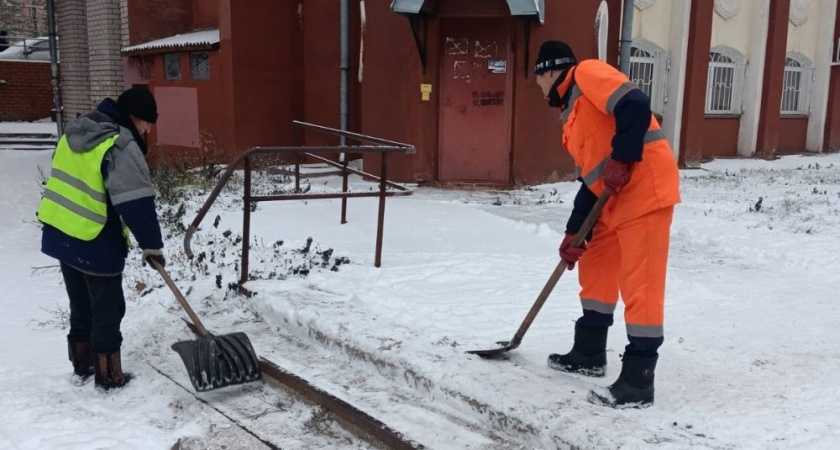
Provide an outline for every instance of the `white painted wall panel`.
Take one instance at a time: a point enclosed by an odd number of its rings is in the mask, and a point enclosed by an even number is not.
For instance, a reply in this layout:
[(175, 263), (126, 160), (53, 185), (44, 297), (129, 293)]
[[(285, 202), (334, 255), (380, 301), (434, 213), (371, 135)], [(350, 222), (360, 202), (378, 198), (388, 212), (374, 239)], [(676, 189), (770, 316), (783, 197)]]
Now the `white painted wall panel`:
[(668, 52), (670, 51), (672, 18), (673, 0), (658, 0), (649, 7), (643, 10), (635, 9), (633, 19), (633, 39), (645, 39), (656, 44)]

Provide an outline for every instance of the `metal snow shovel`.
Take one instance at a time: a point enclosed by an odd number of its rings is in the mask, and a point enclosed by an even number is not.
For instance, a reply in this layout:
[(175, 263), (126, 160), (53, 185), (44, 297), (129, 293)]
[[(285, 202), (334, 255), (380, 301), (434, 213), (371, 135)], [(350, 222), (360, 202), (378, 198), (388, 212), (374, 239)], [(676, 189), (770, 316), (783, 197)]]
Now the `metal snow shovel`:
[[(502, 347), (488, 350), (474, 350), (465, 353), (474, 354), (486, 359), (498, 359), (506, 357), (507, 352), (517, 348), (535, 318), (567, 267), (567, 261), (561, 260), (552, 274), (514, 336), (510, 341), (500, 341), (496, 343)], [(600, 196), (572, 241), (571, 246), (579, 248), (597, 220), (601, 211), (611, 195), (605, 190)]]
[(194, 389), (198, 392), (207, 391), (227, 386), (260, 380), (261, 376), (258, 359), (248, 337), (241, 332), (219, 335), (214, 335), (208, 332), (179, 289), (162, 266), (152, 259), (151, 264), (160, 274), (192, 321), (201, 338), (197, 340), (177, 342), (171, 346), (180, 356), (185, 365)]

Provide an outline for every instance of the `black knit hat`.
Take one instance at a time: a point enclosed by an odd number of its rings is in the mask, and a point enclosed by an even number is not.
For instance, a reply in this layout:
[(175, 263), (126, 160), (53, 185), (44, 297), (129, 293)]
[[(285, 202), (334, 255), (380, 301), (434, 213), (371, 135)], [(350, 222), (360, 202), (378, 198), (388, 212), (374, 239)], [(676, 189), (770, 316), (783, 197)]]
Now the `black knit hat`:
[(541, 45), (534, 69), (534, 74), (538, 75), (551, 70), (561, 70), (577, 64), (577, 60), (570, 46), (564, 42), (558, 41), (546, 41)]
[(145, 88), (132, 88), (123, 92), (117, 99), (117, 107), (121, 113), (127, 116), (134, 116), (140, 119), (153, 124), (156, 123), (158, 116), (156, 102), (151, 92)]

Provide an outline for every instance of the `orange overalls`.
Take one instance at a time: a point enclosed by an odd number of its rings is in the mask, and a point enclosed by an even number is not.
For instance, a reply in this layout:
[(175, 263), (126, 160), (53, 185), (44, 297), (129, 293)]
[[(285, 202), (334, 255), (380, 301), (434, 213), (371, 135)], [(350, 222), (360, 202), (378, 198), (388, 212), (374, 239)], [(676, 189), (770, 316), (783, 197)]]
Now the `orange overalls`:
[[(616, 308), (619, 292), (625, 304), (625, 319), (628, 335), (632, 337), (659, 338), (663, 337), (664, 298), (670, 231), (674, 205), (680, 202), (678, 168), (672, 151), (656, 119), (652, 118), (644, 140), (642, 160), (631, 165), (629, 183), (608, 202), (594, 228), (591, 242), (579, 262), (580, 297), (583, 309), (611, 315)], [(638, 87), (622, 73), (600, 60), (586, 60), (571, 68), (557, 90), (562, 98), (571, 89), (567, 107), (563, 112), (563, 145), (575, 161), (577, 173), (592, 193), (599, 196), (604, 189), (601, 174), (612, 151), (611, 143), (617, 129), (613, 111), (623, 96)]]

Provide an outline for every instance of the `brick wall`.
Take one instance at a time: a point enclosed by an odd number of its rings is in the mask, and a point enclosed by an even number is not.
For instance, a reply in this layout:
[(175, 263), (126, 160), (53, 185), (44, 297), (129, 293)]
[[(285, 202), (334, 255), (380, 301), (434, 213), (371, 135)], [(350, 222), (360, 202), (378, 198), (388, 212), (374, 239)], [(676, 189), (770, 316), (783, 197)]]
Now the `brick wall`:
[(5, 30), (11, 36), (31, 37), (47, 34), (47, 25), (46, 0), (0, 0), (0, 30)]
[(60, 59), (62, 67), (62, 97), (65, 121), (74, 119), (77, 114), (83, 114), (89, 112), (92, 106), (90, 97), (87, 20), (87, 10), (85, 0), (64, 0), (56, 2), (56, 18), (59, 37)]
[(120, 20), (122, 24), (121, 37), (121, 46), (126, 47), (130, 45), (129, 40), (129, 33), (128, 10), (128, 0), (120, 0)]
[(48, 63), (22, 61), (0, 61), (0, 80), (4, 80), (5, 84), (0, 83), (0, 121), (30, 121), (50, 117), (53, 104), (51, 82), (50, 67)]
[(87, 13), (90, 83), (90, 100), (93, 105), (97, 104), (106, 97), (116, 98), (123, 91), (123, 65), (120, 53), (122, 37), (120, 2), (116, 2), (112, 0), (87, 0)]

